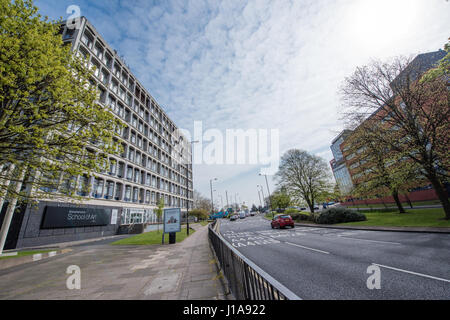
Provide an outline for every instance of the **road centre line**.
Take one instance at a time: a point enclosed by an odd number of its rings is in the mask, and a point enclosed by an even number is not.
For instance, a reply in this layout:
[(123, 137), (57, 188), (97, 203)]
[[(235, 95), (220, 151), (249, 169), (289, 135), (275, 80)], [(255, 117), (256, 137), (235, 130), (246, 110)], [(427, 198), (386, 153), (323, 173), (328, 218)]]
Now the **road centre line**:
[(309, 250), (315, 251), (320, 253), (329, 254), (331, 253), (324, 251), (308, 247), (303, 246), (296, 244), (288, 242), (284, 242), (284, 243), (298, 247)]
[(385, 241), (374, 240), (364, 239), (349, 237), (338, 235), (337, 236), (337, 237), (345, 239), (357, 240), (364, 241), (379, 243), (390, 244), (398, 245), (402, 245), (401, 243)]
[(432, 276), (415, 272), (410, 271), (402, 269), (392, 267), (378, 264), (374, 263), (371, 264), (381, 267), (398, 271), (415, 275), (432, 279), (450, 283), (450, 280), (445, 279)]

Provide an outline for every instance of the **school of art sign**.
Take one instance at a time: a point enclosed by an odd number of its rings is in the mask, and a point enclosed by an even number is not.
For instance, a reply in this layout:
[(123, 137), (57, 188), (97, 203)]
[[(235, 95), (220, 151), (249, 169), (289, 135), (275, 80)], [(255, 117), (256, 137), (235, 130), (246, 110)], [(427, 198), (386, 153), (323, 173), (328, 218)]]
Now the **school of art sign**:
[(41, 226), (41, 229), (66, 228), (96, 226), (104, 226), (111, 223), (112, 210), (110, 209), (87, 208), (67, 207), (46, 206), (44, 215)]

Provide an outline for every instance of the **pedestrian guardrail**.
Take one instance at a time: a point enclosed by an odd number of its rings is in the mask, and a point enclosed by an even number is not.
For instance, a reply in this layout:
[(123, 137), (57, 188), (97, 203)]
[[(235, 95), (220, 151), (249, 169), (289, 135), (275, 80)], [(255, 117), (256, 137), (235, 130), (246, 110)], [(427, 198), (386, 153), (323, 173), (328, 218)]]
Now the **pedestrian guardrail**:
[(209, 239), (224, 275), (227, 280), (231, 292), (237, 300), (301, 300), (300, 298), (248, 259), (244, 256), (221, 236), (217, 229), (219, 223), (217, 220), (209, 224)]

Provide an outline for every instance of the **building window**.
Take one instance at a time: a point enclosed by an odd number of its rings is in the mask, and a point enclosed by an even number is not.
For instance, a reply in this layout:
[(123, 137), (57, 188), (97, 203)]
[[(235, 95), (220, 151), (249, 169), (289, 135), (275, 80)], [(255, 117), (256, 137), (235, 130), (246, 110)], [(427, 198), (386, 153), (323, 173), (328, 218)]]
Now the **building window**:
[(104, 187), (103, 183), (103, 179), (94, 178), (93, 192), (92, 193), (93, 197), (98, 198), (102, 197), (103, 191), (103, 187)]
[(131, 186), (126, 186), (125, 191), (125, 198), (124, 200), (128, 202), (131, 201)]

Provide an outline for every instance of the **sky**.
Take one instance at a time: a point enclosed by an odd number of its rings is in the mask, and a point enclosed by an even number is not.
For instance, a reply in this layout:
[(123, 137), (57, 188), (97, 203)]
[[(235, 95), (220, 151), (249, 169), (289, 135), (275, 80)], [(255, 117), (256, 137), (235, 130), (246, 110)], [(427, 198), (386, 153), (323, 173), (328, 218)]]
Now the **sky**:
[[(339, 113), (341, 105), (338, 89), (345, 77), (350, 76), (357, 66), (365, 65), (372, 59), (386, 59), (400, 55), (410, 56), (442, 49), (450, 35), (450, 2), (446, 0), (278, 0), (228, 1), (196, 0), (153, 1), (145, 0), (93, 0), (89, 1), (59, 0), (38, 0), (34, 2), (40, 9), (40, 13), (54, 19), (69, 17), (72, 12), (66, 12), (70, 4), (79, 6), (82, 16), (86, 16), (109, 44), (121, 54), (134, 74), (179, 128), (188, 129), (195, 140), (194, 122), (201, 122), (200, 142), (193, 145), (194, 158), (201, 159), (194, 166), (194, 188), (207, 197), (211, 197), (210, 180), (218, 178), (212, 182), (214, 200), (219, 205), (226, 204), (226, 191), (230, 200), (259, 205), (257, 185), (263, 185), (264, 195), (268, 196), (265, 178), (259, 174), (266, 165), (258, 155), (256, 163), (248, 160), (241, 164), (231, 161), (208, 161), (204, 157), (221, 136), (226, 137), (227, 129), (256, 130), (258, 139), (262, 139), (264, 130), (276, 130), (270, 149), (275, 157), (290, 149), (302, 149), (321, 157), (327, 162), (333, 158), (330, 149), (331, 140), (344, 128)], [(274, 191), (277, 181), (269, 174), (268, 179), (269, 190)], [(219, 154), (212, 152), (216, 160), (221, 158)]]

